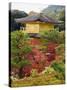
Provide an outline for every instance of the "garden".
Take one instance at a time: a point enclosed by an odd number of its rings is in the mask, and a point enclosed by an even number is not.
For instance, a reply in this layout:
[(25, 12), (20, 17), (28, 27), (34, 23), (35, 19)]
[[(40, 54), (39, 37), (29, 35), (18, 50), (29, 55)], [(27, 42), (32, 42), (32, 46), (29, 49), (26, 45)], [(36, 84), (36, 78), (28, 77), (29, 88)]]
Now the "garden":
[(46, 31), (44, 31), (37, 34), (41, 37), (30, 37), (29, 34), (25, 33), (24, 34), (22, 30), (16, 31), (11, 32), (11, 61), (10, 59), (11, 65), (11, 70), (10, 74), (12, 75), (10, 75), (11, 85), (12, 87), (29, 86), (36, 86), (45, 85), (49, 85), (64, 84), (65, 82), (65, 56), (64, 58), (65, 54), (65, 38), (64, 34), (65, 32), (63, 31), (59, 32), (58, 30)]

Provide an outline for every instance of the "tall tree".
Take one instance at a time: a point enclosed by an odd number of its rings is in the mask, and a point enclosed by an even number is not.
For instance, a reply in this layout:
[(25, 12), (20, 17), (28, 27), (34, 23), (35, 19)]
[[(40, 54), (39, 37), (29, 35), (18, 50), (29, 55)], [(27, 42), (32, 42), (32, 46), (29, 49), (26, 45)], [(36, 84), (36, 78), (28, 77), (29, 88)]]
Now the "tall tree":
[[(28, 14), (23, 11), (15, 10), (9, 10), (9, 26), (11, 27), (11, 31), (19, 30), (21, 25), (22, 24), (18, 23), (15, 22), (15, 18), (22, 18), (27, 16)], [(24, 25), (25, 24), (22, 25), (23, 27)]]

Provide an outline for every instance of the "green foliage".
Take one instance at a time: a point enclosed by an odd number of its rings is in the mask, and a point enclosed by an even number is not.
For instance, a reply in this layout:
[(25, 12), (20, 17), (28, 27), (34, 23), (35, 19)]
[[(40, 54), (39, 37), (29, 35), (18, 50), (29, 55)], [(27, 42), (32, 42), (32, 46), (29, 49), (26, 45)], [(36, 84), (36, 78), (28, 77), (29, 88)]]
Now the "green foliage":
[[(31, 52), (31, 48), (28, 44), (27, 42), (29, 38), (27, 34), (25, 34), (21, 31), (15, 31), (11, 33), (11, 66), (18, 67), (18, 68), (22, 68), (26, 65), (30, 65), (30, 63), (28, 59), (27, 61), (26, 54), (30, 52)], [(21, 73), (21, 72), (20, 71), (20, 73)]]
[(29, 61), (24, 59), (25, 60), (20, 61), (18, 64), (20, 68), (26, 66), (26, 65), (30, 65), (30, 62)]
[[(28, 38), (29, 39), (28, 35), (23, 33), (22, 31), (15, 31), (11, 33), (11, 52), (14, 56), (14, 53), (16, 55), (21, 53), (26, 53), (30, 51), (31, 51), (31, 49), (29, 45), (27, 43)], [(28, 51), (26, 51), (26, 50), (27, 50)], [(25, 52), (24, 52), (24, 51), (25, 51)]]
[[(44, 38), (47, 43), (50, 42), (59, 43), (57, 44), (62, 43), (64, 43), (64, 34), (62, 34), (56, 29), (51, 31), (46, 31), (40, 32), (40, 33), (42, 37), (43, 38)], [(63, 31), (63, 33), (64, 33), (64, 32)], [(62, 39), (62, 40), (61, 41), (61, 39)]]
[(57, 78), (61, 79), (65, 79), (65, 65), (63, 61), (61, 62), (57, 63), (59, 62), (54, 62), (51, 67), (53, 67), (56, 72), (57, 76)]
[(64, 64), (62, 63), (57, 64), (56, 62), (52, 64), (52, 66), (55, 70), (59, 72), (63, 72), (64, 70)]
[(60, 33), (60, 40), (61, 38), (60, 43), (65, 43), (65, 33), (66, 32), (62, 31)]
[(11, 66), (14, 67), (18, 67), (19, 69), (18, 62), (20, 62), (16, 59), (12, 59), (11, 62)]
[(50, 66), (46, 68), (45, 69), (45, 70), (44, 74), (48, 74), (47, 75), (52, 73), (56, 71), (51, 67)]
[(9, 13), (9, 23), (11, 32), (12, 31), (16, 31), (14, 30), (20, 29), (20, 26), (25, 26), (25, 24), (19, 24), (15, 22), (15, 19), (18, 18), (26, 17), (27, 15), (28, 14), (23, 11), (15, 10), (10, 10)]
[(30, 46), (29, 48), (28, 45), (27, 45), (23, 47), (22, 51), (25, 55), (25, 53), (29, 53), (31, 50)]
[(38, 75), (37, 70), (36, 69), (32, 69), (31, 72), (31, 77), (37, 77)]
[(60, 55), (64, 55), (64, 53), (65, 45), (63, 44), (58, 44), (60, 45), (56, 47), (56, 54)]

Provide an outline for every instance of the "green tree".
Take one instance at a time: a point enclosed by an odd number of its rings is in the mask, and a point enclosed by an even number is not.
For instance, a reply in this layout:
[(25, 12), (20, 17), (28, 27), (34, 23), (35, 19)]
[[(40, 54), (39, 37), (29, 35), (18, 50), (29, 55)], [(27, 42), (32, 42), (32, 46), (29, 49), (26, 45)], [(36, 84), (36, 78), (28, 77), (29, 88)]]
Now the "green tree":
[(11, 65), (15, 67), (18, 67), (19, 69), (19, 73), (18, 74), (20, 79), (22, 76), (20, 76), (22, 72), (20, 71), (25, 65), (29, 65), (30, 63), (28, 59), (27, 61), (26, 54), (30, 52), (31, 52), (31, 47), (27, 44), (29, 43), (27, 43), (29, 38), (27, 34), (25, 34), (21, 31), (15, 31), (11, 33)]
[(26, 12), (17, 10), (9, 10), (9, 23), (10, 31), (12, 31), (19, 30), (21, 25), (22, 27), (23, 26), (24, 28), (25, 24), (22, 24), (22, 26), (20, 23), (16, 23), (15, 19), (18, 18), (22, 18), (28, 16), (28, 14)]

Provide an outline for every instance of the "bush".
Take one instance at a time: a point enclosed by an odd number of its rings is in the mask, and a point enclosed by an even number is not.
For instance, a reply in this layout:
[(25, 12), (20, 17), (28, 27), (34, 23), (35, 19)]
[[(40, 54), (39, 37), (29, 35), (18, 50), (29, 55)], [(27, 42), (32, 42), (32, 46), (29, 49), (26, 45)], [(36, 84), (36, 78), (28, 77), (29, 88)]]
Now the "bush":
[(32, 69), (31, 72), (31, 77), (37, 77), (38, 75), (37, 70), (36, 69)]
[[(62, 33), (61, 34), (58, 30), (54, 29), (56, 30), (48, 31), (44, 31), (40, 33), (42, 37), (43, 38), (44, 38), (46, 42), (52, 42), (60, 44), (58, 43), (64, 43), (64, 32)], [(62, 39), (62, 40), (61, 41), (61, 39)]]
[(53, 67), (57, 74), (57, 77), (60, 79), (65, 79), (65, 65), (63, 61), (58, 63), (56, 60), (51, 66), (52, 67)]
[(65, 45), (63, 44), (61, 44), (56, 47), (56, 52), (57, 58), (55, 58), (59, 61), (64, 61), (65, 63)]
[[(22, 72), (21, 71), (22, 69), (25, 65), (29, 65), (29, 60), (27, 60), (26, 55), (27, 53), (31, 52), (31, 47), (28, 44), (27, 42), (29, 38), (28, 35), (23, 33), (21, 30), (20, 31), (15, 31), (11, 33), (11, 66), (18, 67), (19, 71), (20, 74), (17, 75), (21, 75)], [(21, 77), (23, 77), (21, 76)], [(20, 76), (19, 76), (20, 77)]]
[(51, 67), (47, 67), (45, 70), (45, 74), (50, 74), (54, 72), (55, 70)]

